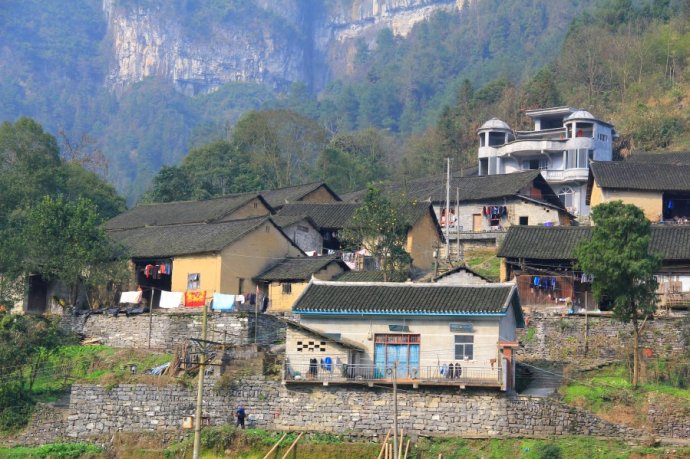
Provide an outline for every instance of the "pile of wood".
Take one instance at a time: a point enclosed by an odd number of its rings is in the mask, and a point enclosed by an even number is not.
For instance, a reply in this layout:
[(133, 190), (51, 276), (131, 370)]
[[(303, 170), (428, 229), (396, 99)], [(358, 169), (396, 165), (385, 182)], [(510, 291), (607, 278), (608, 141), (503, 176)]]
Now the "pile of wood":
[[(410, 443), (409, 437), (405, 443), (405, 437), (403, 429), (397, 434), (398, 450), (395, 451), (393, 438), (391, 436), (391, 430), (389, 430), (384, 440), (379, 454), (377, 459), (406, 459), (408, 455)], [(404, 443), (405, 445), (403, 450)]]

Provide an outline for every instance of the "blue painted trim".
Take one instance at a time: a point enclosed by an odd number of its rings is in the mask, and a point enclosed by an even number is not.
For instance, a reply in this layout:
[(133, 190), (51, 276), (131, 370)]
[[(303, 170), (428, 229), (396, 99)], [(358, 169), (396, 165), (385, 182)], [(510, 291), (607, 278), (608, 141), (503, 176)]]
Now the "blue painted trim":
[(499, 313), (433, 313), (429, 312), (425, 313), (395, 312), (378, 311), (366, 312), (359, 312), (349, 311), (345, 312), (335, 311), (309, 311), (293, 310), (293, 313), (306, 315), (313, 314), (349, 315), (394, 315), (398, 316), (402, 315), (415, 316), (472, 316), (495, 317), (507, 316), (507, 311)]

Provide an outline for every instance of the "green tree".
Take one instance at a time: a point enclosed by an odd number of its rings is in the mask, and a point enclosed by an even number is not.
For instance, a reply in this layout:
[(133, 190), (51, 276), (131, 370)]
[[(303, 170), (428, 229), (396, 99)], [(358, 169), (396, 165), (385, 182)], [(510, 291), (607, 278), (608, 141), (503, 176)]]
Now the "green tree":
[(594, 224), (591, 240), (581, 241), (576, 248), (575, 253), (578, 268), (594, 276), (592, 289), (594, 297), (598, 302), (606, 298), (612, 301), (614, 318), (625, 323), (631, 323), (633, 328), (633, 365), (632, 384), (639, 385), (639, 340), (648, 318), (654, 314), (656, 307), (656, 292), (657, 284), (655, 276), (660, 266), (660, 257), (649, 253), (649, 245), (651, 237), (651, 223), (646, 219), (642, 210), (632, 204), (624, 204), (620, 201), (609, 202), (592, 208), (591, 217)]
[(0, 197), (0, 228), (3, 218), (16, 209), (37, 201), (44, 195), (53, 193), (58, 189), (61, 179), (62, 172), (60, 168), (61, 164), (58, 145), (55, 138), (44, 131), (40, 124), (29, 118), (19, 118), (16, 123), (5, 122), (0, 127)]
[(177, 166), (163, 166), (155, 176), (149, 189), (142, 197), (142, 202), (169, 202), (181, 200), (188, 200), (192, 198), (192, 194), (191, 179), (185, 170)]
[(117, 250), (109, 243), (100, 224), (102, 220), (95, 205), (91, 201), (81, 198), (75, 201), (71, 201), (61, 196), (54, 197), (46, 196), (13, 220), (13, 231), (3, 252), (14, 254), (11, 258), (14, 262), (6, 271), (14, 278), (35, 274), (40, 274), (45, 280), (59, 280), (69, 286), (70, 293), (69, 304), (75, 304), (79, 285), (91, 285), (102, 280), (98, 273), (103, 266), (112, 262), (118, 258)]
[(345, 242), (345, 246), (355, 250), (363, 248), (377, 259), (384, 278), (384, 282), (401, 277), (405, 277), (409, 274), (412, 258), (406, 250), (407, 233), (410, 226), (405, 218), (403, 208), (404, 204), (402, 201), (398, 202), (385, 196), (380, 189), (370, 187), (366, 196), (360, 207), (356, 210), (350, 222), (343, 231), (342, 238)]

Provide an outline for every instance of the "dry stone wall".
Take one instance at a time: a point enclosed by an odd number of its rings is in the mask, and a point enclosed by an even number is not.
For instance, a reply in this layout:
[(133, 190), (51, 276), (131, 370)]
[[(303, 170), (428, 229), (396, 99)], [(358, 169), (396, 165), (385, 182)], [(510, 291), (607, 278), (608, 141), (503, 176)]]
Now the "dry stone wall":
[[(412, 435), (499, 436), (543, 437), (557, 435), (590, 435), (602, 437), (640, 438), (641, 433), (622, 426), (606, 422), (591, 414), (563, 404), (555, 399), (523, 397), (496, 392), (461, 392), (446, 390), (411, 390), (398, 393), (399, 425)], [(247, 408), (249, 425), (268, 429), (317, 431), (368, 437), (384, 435), (390, 426), (392, 417), (392, 396), (390, 390), (357, 386), (338, 387), (308, 386), (284, 386), (277, 382), (258, 379), (244, 379), (230, 389), (218, 392), (209, 387), (204, 398), (204, 415), (208, 416), (210, 424), (217, 425), (231, 421), (233, 408), (240, 402)], [(68, 437), (76, 439), (119, 431), (129, 431), (179, 429), (183, 418), (194, 413), (195, 392), (179, 386), (121, 385), (110, 390), (94, 385), (74, 385), (72, 395), (71, 410), (66, 431)]]
[[(521, 346), (518, 351), (518, 359), (537, 360), (572, 361), (584, 355), (584, 340), (586, 325), (586, 317), (578, 315), (565, 316), (534, 313), (528, 317), (526, 328), (517, 331)], [(632, 327), (628, 324), (624, 324), (609, 317), (590, 316), (588, 331), (588, 359), (623, 359), (632, 341)], [(647, 323), (641, 342), (641, 347), (650, 349), (653, 356), (669, 357), (683, 354), (690, 345), (687, 341), (690, 322), (689, 318), (658, 318)]]
[[(117, 316), (105, 315), (77, 316), (66, 314), (62, 321), (63, 328), (89, 337), (99, 337), (105, 345), (123, 348), (148, 348), (150, 339), (150, 348), (170, 350), (183, 343), (188, 338), (196, 338), (200, 337), (202, 316), (200, 312), (154, 312), (150, 318), (147, 313), (128, 317), (123, 314)], [(225, 340), (228, 344), (241, 345), (254, 342), (255, 324), (259, 343), (269, 344), (285, 338), (285, 324), (276, 317), (264, 314), (258, 314), (258, 323), (254, 314), (238, 313), (214, 313), (208, 315), (209, 339), (219, 341)]]

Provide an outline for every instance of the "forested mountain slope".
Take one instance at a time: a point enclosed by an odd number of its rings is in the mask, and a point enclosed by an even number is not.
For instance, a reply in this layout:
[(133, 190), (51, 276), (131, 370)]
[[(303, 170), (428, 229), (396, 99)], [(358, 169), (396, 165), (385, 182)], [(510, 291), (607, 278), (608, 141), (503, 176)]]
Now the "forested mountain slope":
[[(221, 139), (233, 141), (233, 125), (249, 110), (289, 109), (320, 124), (326, 146), (334, 135), (374, 127), (379, 138), (370, 143), (373, 134), (354, 134), (355, 142), (339, 140), (340, 147), (324, 152), (306, 151), (286, 176), (266, 170), (268, 156), (248, 147), (239, 155), (252, 164), (249, 175), (261, 169), (245, 188), (322, 178), (341, 180), (344, 190), (360, 185), (364, 178), (343, 172), (375, 170), (379, 179), (394, 173), (412, 176), (441, 170), (444, 156), (456, 158), (456, 166), (473, 162), (474, 130), (481, 121), (496, 115), (516, 126), (524, 122), (519, 111), (531, 106), (558, 103), (581, 105), (616, 123), (631, 148), (681, 148), (687, 141), (687, 0), (460, 0), (324, 0), (320, 2), (260, 0), (249, 1), (221, 0), (75, 0), (67, 3), (54, 0), (7, 0), (0, 10), (0, 120), (13, 120), (22, 115), (34, 117), (53, 133), (62, 129), (71, 141), (89, 135), (85, 148), (102, 151), (108, 159), (108, 178), (132, 201), (144, 192), (161, 166), (179, 163), (190, 149)], [(374, 160), (351, 147), (363, 138), (384, 156)], [(306, 122), (280, 111), (268, 116), (307, 126)], [(361, 167), (359, 157), (387, 167)]]

